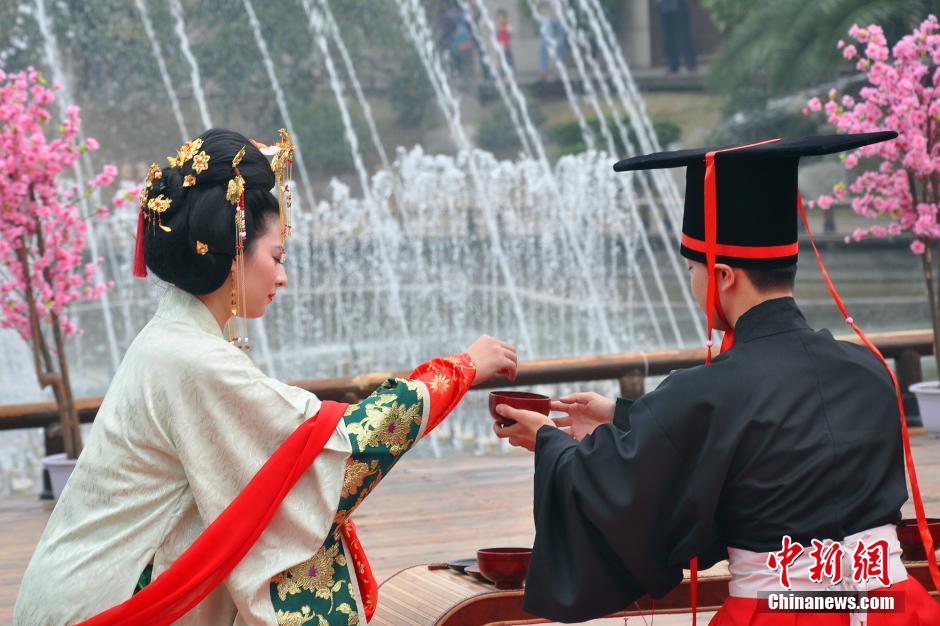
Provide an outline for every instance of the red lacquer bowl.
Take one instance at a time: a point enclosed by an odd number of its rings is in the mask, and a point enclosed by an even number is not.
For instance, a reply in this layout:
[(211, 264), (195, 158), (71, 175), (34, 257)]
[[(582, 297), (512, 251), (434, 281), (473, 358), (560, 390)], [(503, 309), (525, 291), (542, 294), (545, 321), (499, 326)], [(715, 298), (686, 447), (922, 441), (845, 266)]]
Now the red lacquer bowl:
[(478, 550), (477, 555), (478, 567), (483, 576), (492, 581), (499, 590), (522, 588), (532, 551), (531, 548), (490, 548)]
[[(900, 523), (897, 527), (898, 538), (902, 549), (902, 558), (907, 561), (926, 561), (926, 556), (918, 528), (916, 519), (902, 519)], [(933, 538), (935, 550), (940, 549), (940, 519), (934, 518), (927, 518), (928, 527), (931, 537)]]
[(551, 410), (551, 399), (547, 396), (529, 392), (507, 391), (492, 391), (489, 396), (489, 410), (491, 415), (496, 422), (505, 425), (511, 425), (516, 421), (502, 417), (495, 411), (497, 405), (504, 404), (515, 408), (534, 411), (547, 416)]

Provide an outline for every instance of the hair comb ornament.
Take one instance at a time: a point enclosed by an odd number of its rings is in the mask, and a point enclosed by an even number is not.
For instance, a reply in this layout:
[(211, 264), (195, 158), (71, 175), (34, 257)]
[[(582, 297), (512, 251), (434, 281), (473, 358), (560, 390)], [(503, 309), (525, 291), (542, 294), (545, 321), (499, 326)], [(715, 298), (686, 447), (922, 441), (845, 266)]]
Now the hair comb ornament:
[(148, 171), (144, 186), (140, 194), (141, 215), (155, 228), (157, 226), (165, 232), (172, 232), (171, 228), (163, 224), (161, 215), (170, 208), (172, 201), (161, 193), (155, 197), (148, 200), (151, 191), (156, 185), (157, 191), (163, 191), (165, 184), (162, 178), (162, 171), (158, 164), (152, 163)]
[(205, 151), (201, 151), (193, 156), (192, 161), (192, 170), (198, 174), (208, 169), (210, 157)]
[[(244, 317), (246, 313), (245, 286), (245, 242), (247, 235), (244, 194), (245, 190), (245, 182), (238, 167), (245, 155), (247, 146), (243, 146), (236, 154), (232, 161), (234, 176), (229, 181), (227, 186), (226, 199), (235, 206), (235, 261), (232, 275), (231, 308), (232, 317), (227, 327), (227, 335), (230, 342), (246, 352), (250, 352), (250, 344), (247, 331), (247, 321)], [(237, 316), (241, 311), (242, 317)]]
[(282, 244), (290, 237), (292, 226), (292, 217), (291, 213), (292, 201), (292, 171), (294, 152), (294, 147), (290, 135), (286, 129), (280, 128), (278, 141), (272, 145), (267, 145), (252, 139), (252, 142), (264, 155), (271, 158), (271, 168), (275, 175), (280, 219)]
[[(179, 148), (176, 157), (168, 156), (167, 159), (171, 167), (181, 168), (187, 161), (193, 158), (203, 145), (202, 139), (198, 138), (186, 142)], [(206, 155), (206, 161), (208, 161), (208, 155)]]
[[(151, 199), (147, 203), (147, 208), (150, 213), (156, 217), (157, 226), (165, 232), (172, 232), (172, 229), (162, 223), (162, 214), (170, 208), (172, 201), (161, 193), (159, 195)], [(152, 217), (150, 221), (154, 221)]]

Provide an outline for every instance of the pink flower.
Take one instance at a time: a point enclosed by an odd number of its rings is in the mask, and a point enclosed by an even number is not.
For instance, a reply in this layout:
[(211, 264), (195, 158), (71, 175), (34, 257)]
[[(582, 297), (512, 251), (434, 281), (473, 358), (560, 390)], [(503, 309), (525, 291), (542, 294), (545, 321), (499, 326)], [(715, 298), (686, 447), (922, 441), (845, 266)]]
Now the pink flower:
[[(59, 123), (51, 123), (56, 89), (45, 88), (37, 71), (31, 69), (11, 75), (0, 70), (0, 207), (14, 207), (13, 211), (0, 211), (0, 276), (4, 277), (0, 290), (0, 328), (14, 328), (27, 342), (32, 340), (31, 319), (47, 320), (52, 313), (59, 316), (63, 331), (70, 335), (80, 331), (68, 315), (68, 308), (83, 292), (98, 298), (108, 286), (96, 283), (97, 263), (83, 263), (88, 225), (73, 202), (76, 196), (84, 191), (70, 181), (75, 179), (74, 168), (81, 151), (99, 149), (99, 144), (91, 137), (82, 145), (78, 143), (80, 116), (78, 107), (69, 106)], [(110, 184), (117, 175), (117, 168), (110, 164), (92, 179), (91, 187)], [(32, 312), (24, 297), (28, 278), (35, 302)], [(19, 260), (23, 250), (27, 252), (25, 263)], [(108, 207), (100, 207), (99, 214), (108, 212)]]
[(857, 55), (857, 48), (853, 45), (848, 45), (843, 48), (842, 52), (845, 59), (849, 60), (854, 59)]
[(825, 210), (831, 208), (833, 201), (832, 197), (827, 195), (819, 196), (817, 204), (820, 208)]
[(916, 255), (920, 255), (924, 254), (926, 248), (924, 242), (919, 239), (915, 239), (910, 246), (911, 251)]

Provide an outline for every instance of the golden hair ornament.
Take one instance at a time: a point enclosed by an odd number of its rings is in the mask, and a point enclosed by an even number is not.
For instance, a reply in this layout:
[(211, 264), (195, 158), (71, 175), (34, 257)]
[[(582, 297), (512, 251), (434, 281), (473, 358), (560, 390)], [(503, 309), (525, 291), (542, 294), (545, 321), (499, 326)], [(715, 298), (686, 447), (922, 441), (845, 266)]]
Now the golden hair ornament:
[(162, 223), (162, 214), (170, 208), (172, 201), (162, 194), (161, 194), (147, 201), (147, 210), (154, 215), (155, 215), (159, 226), (164, 232), (172, 232), (172, 229)]

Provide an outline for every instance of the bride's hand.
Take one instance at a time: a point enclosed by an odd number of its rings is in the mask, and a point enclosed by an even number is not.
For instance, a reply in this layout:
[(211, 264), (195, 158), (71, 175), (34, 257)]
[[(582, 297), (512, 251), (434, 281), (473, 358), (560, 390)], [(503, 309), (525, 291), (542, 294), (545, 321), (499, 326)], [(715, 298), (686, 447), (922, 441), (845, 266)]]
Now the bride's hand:
[(474, 386), (486, 381), (498, 374), (504, 375), (511, 380), (516, 380), (517, 356), (515, 347), (511, 344), (483, 334), (464, 351), (473, 361), (476, 367), (476, 375), (472, 384)]

